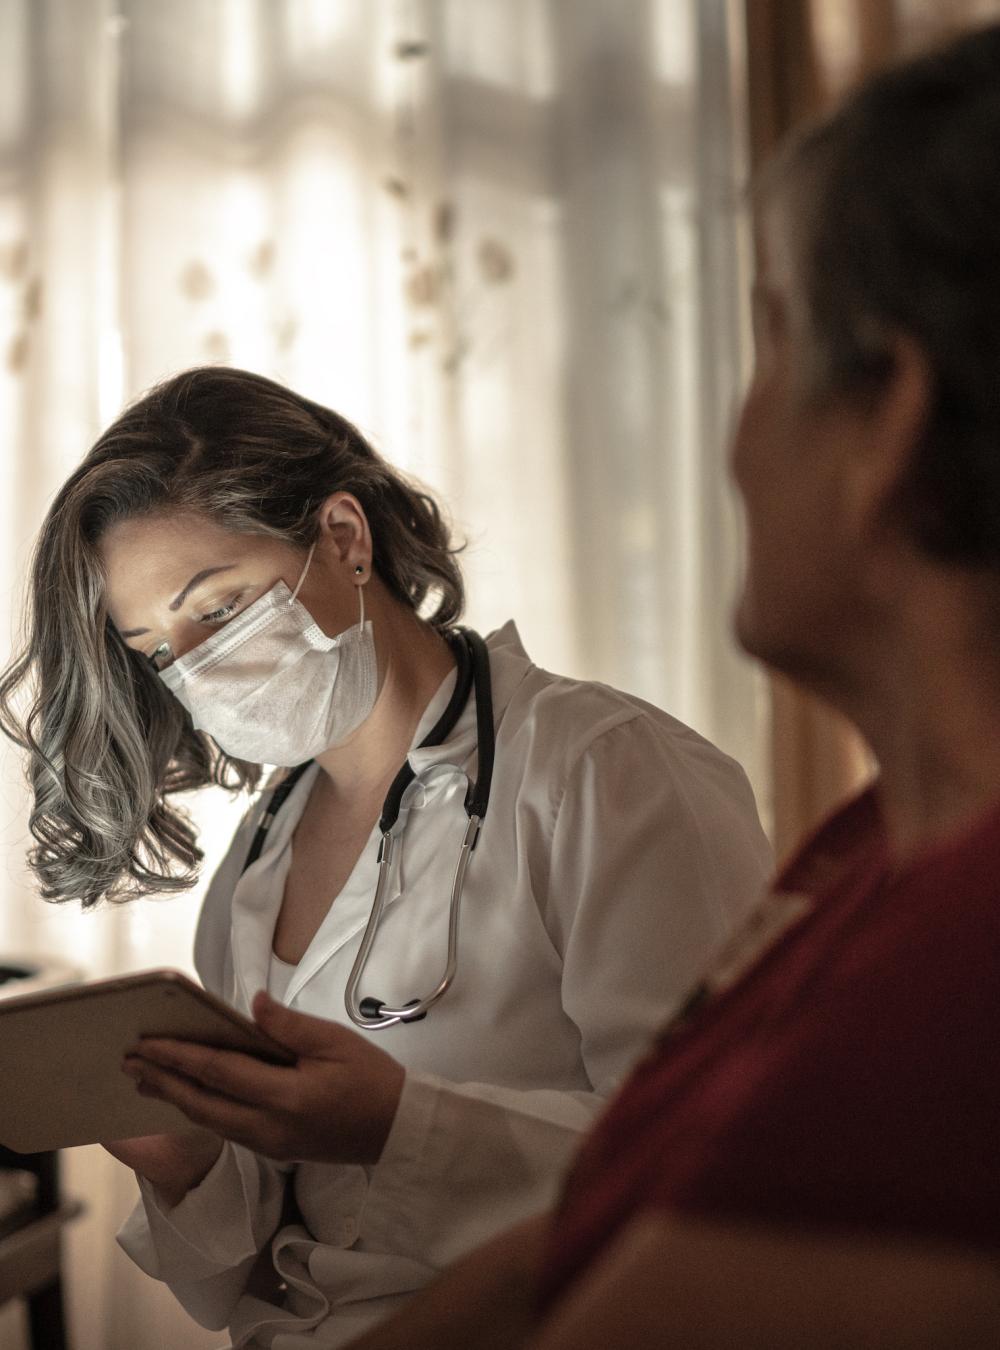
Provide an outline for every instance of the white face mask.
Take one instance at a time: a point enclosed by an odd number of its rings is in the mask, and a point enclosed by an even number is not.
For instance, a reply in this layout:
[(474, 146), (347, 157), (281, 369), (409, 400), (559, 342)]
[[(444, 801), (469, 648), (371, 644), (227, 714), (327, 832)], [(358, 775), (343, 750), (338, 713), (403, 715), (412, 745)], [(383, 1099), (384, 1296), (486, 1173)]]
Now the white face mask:
[(190, 713), (195, 727), (208, 733), (228, 756), (252, 762), (287, 767), (297, 765), (342, 742), (370, 715), (377, 696), (377, 666), (371, 622), (365, 623), (363, 587), (358, 587), (361, 610), (360, 623), (335, 637), (326, 636), (297, 597), (312, 558), (312, 548), (293, 593), (282, 580), (204, 642), (160, 672), (160, 678)]

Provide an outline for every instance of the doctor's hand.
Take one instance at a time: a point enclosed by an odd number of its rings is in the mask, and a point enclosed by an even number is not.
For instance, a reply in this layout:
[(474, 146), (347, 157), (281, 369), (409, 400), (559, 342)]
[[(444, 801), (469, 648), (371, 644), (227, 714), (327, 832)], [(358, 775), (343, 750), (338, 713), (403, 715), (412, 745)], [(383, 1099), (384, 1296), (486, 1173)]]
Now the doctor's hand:
[(171, 1207), (179, 1203), (186, 1193), (200, 1182), (212, 1168), (222, 1149), (223, 1141), (218, 1135), (201, 1128), (183, 1132), (158, 1134), (105, 1142), (103, 1146), (110, 1154), (153, 1184)]
[(334, 1023), (292, 1011), (260, 991), (252, 1002), (255, 1020), (263, 1031), (298, 1056), (295, 1066), (274, 1066), (252, 1055), (166, 1038), (143, 1038), (125, 1058), (123, 1070), (137, 1080), (138, 1092), (167, 1100), (181, 1109), (194, 1124), (275, 1160), (368, 1164), (378, 1162), (396, 1113), (405, 1076), (403, 1066), (361, 1034)]

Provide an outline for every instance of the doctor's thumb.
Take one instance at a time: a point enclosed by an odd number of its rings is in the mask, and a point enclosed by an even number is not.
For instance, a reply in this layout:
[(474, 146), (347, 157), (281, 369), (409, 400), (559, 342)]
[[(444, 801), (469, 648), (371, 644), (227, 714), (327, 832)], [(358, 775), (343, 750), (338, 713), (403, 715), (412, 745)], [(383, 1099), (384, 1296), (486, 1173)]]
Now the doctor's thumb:
[(318, 1053), (327, 1047), (331, 1035), (336, 1029), (335, 1024), (327, 1021), (294, 1011), (273, 999), (265, 990), (261, 990), (253, 997), (252, 1010), (254, 1019), (263, 1032), (295, 1053), (308, 1055)]

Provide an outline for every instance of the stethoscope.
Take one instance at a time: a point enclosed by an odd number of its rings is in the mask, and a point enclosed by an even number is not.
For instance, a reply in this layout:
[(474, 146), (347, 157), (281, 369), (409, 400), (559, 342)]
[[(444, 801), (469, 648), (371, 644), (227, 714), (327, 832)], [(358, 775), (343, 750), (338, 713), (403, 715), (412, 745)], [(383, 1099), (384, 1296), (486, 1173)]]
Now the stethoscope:
[[(420, 744), (421, 749), (441, 744), (456, 726), (474, 687), (477, 729), (477, 778), (468, 788), (464, 804), (468, 822), (455, 870), (450, 899), (447, 963), (442, 978), (430, 994), (393, 1009), (372, 996), (359, 999), (358, 992), (384, 908), (396, 842), (402, 833), (401, 810), (406, 791), (418, 776), (408, 760), (402, 765), (387, 793), (379, 820), (378, 877), (370, 915), (345, 990), (345, 1008), (352, 1021), (362, 1029), (373, 1030), (424, 1019), (429, 1008), (448, 991), (456, 972), (460, 906), (467, 868), (488, 808), (495, 752), (491, 677), (487, 647), (480, 635), (468, 629), (454, 629), (444, 634), (455, 659), (457, 672), (455, 688), (440, 718)], [(270, 803), (258, 827), (243, 867), (244, 873), (260, 856), (268, 831), (297, 782), (313, 761), (296, 766), (272, 792)]]

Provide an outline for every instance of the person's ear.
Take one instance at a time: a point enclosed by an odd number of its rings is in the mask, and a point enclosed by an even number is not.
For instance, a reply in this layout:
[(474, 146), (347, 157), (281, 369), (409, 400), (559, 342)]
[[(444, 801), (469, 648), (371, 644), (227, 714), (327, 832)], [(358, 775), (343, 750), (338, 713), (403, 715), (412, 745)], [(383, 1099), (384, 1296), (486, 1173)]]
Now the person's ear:
[(922, 348), (908, 335), (894, 334), (887, 344), (887, 372), (878, 389), (858, 412), (850, 445), (846, 450), (846, 490), (860, 533), (883, 532), (889, 523), (896, 524), (895, 504), (926, 429), (932, 402), (934, 381), (929, 362)]
[(370, 577), (372, 568), (372, 542), (370, 529), (365, 511), (356, 497), (349, 492), (337, 492), (329, 496), (321, 505), (318, 512), (319, 536), (318, 546), (330, 561), (351, 571), (358, 584), (362, 584)]

